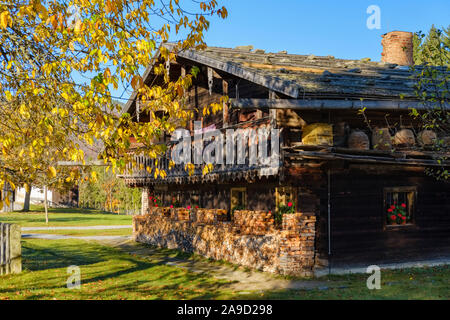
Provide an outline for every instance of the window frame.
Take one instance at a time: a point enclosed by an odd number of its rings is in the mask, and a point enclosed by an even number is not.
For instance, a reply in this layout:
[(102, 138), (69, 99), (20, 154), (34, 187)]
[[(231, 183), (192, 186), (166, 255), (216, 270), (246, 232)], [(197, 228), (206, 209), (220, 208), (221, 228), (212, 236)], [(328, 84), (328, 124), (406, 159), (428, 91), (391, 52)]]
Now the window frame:
[[(396, 187), (383, 187), (383, 208), (382, 212), (383, 216), (383, 230), (393, 230), (407, 228), (416, 228), (417, 200), (417, 186), (398, 186)], [(401, 224), (389, 225), (386, 218), (387, 198), (387, 193), (409, 193), (412, 192), (413, 194), (411, 208), (411, 221), (405, 225)]]
[(233, 192), (244, 192), (244, 205), (243, 205), (247, 210), (248, 201), (247, 196), (248, 198), (247, 192), (247, 188), (245, 187), (232, 187), (234, 188), (230, 188), (230, 213), (233, 209), (233, 202), (232, 204), (233, 198)]
[[(280, 204), (282, 204), (286, 206), (289, 201), (292, 201), (294, 204), (294, 208), (297, 213), (298, 209), (298, 188), (294, 186), (281, 186), (275, 188), (275, 212), (278, 212), (278, 207), (279, 209)], [(288, 193), (291, 195), (289, 196), (286, 202), (286, 198), (285, 194)], [(284, 204), (282, 200), (282, 199), (284, 196)]]

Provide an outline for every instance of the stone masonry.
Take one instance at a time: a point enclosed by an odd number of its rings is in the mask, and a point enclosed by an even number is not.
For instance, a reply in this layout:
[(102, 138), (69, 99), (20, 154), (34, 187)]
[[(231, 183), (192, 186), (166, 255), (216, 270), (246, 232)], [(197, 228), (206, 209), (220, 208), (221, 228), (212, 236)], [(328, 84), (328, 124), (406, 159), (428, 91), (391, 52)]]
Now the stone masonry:
[[(191, 209), (190, 219), (188, 221), (184, 213), (181, 221), (175, 219), (179, 214), (164, 215), (163, 212), (183, 212), (178, 208), (174, 209), (160, 208), (145, 215), (133, 217), (133, 236), (136, 241), (167, 248), (178, 249), (188, 252), (193, 252), (217, 260), (224, 260), (236, 264), (268, 272), (286, 275), (313, 276), (314, 259), (315, 223), (317, 218), (313, 215), (304, 213), (284, 214), (281, 228), (274, 227), (272, 214), (268, 213), (247, 211), (235, 211), (233, 216), (238, 217), (237, 221), (223, 221), (223, 210), (217, 209)], [(195, 219), (197, 210), (201, 212), (200, 216), (208, 211), (209, 216), (215, 210), (220, 218), (201, 219), (209, 223), (200, 222)], [(243, 213), (247, 218), (242, 217)]]

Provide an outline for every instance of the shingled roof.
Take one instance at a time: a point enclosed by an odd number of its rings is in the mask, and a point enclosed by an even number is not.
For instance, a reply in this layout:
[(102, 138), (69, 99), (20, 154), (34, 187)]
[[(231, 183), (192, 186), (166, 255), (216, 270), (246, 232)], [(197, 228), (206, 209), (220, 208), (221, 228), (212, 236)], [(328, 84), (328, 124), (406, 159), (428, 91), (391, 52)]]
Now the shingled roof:
[[(413, 73), (409, 67), (384, 62), (372, 61), (368, 58), (357, 60), (338, 59), (332, 56), (324, 56), (289, 54), (285, 52), (267, 53), (260, 49), (253, 50), (252, 45), (233, 48), (209, 47), (203, 50), (180, 50), (176, 56), (216, 69), (261, 85), (269, 89), (282, 94), (291, 99), (357, 100), (361, 99), (372, 100), (394, 100), (399, 101), (401, 97), (405, 100), (415, 100)], [(150, 74), (153, 66), (149, 66), (144, 75), (145, 80)], [(169, 49), (173, 49), (173, 44), (165, 44)], [(131, 106), (130, 100), (125, 109), (126, 110)], [(446, 72), (446, 68), (440, 68), (442, 72)], [(135, 98), (133, 93), (131, 100)]]
[(281, 80), (284, 84), (281, 91), (292, 98), (344, 98), (375, 98), (398, 99), (400, 94), (410, 98), (414, 96), (413, 83), (409, 67), (399, 66), (387, 63), (370, 61), (370, 59), (353, 60), (337, 59), (332, 56), (321, 56), (288, 54), (283, 52), (277, 53), (266, 53), (261, 50), (250, 51), (251, 47), (236, 48), (234, 49), (214, 47), (208, 47), (201, 51), (188, 50), (179, 52), (178, 56), (193, 60), (222, 70), (261, 84), (273, 84)]

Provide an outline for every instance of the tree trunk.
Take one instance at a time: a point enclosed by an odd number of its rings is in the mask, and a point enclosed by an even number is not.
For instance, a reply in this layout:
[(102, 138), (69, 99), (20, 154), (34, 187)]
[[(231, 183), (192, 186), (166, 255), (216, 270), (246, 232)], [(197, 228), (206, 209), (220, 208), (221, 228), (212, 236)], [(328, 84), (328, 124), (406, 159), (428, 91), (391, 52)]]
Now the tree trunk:
[(24, 212), (28, 212), (30, 209), (30, 200), (31, 192), (31, 188), (30, 186), (30, 190), (28, 193), (26, 190), (25, 194), (23, 210)]
[(46, 224), (48, 224), (48, 214), (47, 197), (47, 186), (44, 186), (44, 206), (45, 212)]

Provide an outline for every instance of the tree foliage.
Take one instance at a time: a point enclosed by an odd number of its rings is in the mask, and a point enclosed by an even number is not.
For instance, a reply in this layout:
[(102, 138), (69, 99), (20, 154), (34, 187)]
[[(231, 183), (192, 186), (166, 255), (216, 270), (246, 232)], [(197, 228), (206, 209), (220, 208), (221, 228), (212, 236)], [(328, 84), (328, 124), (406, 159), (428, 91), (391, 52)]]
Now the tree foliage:
[(420, 32), (416, 33), (414, 55), (416, 65), (412, 67), (414, 82), (414, 86), (416, 97), (425, 107), (425, 111), (413, 109), (412, 114), (415, 118), (419, 120), (423, 128), (435, 131), (437, 134), (437, 138), (433, 146), (433, 150), (436, 151), (436, 162), (443, 165), (435, 169), (428, 169), (427, 172), (439, 179), (445, 180), (449, 180), (450, 174), (447, 167), (443, 162), (448, 160), (448, 155), (450, 152), (450, 45), (450, 25), (447, 29), (439, 30), (433, 26), (426, 37)]
[(433, 25), (425, 36), (421, 31), (414, 34), (413, 42), (414, 46), (414, 61), (416, 65), (428, 64), (438, 66), (450, 66), (450, 25), (445, 29), (440, 30)]
[[(184, 107), (183, 93), (192, 82), (192, 73), (178, 79), (170, 79), (164, 66), (164, 61), (175, 59), (175, 52), (180, 49), (204, 47), (203, 34), (209, 27), (209, 17), (216, 15), (224, 19), (227, 15), (226, 9), (219, 6), (217, 0), (197, 1), (161, 0), (47, 0), (4, 0), (0, 4), (0, 188), (5, 182), (13, 186), (34, 183), (44, 176), (55, 179), (60, 183), (72, 181), (82, 175), (76, 170), (61, 169), (55, 165), (60, 160), (84, 161), (83, 144), (90, 145), (99, 140), (105, 147), (102, 157), (115, 171), (123, 171), (132, 160), (128, 150), (131, 138), (144, 147), (139, 151), (153, 158), (166, 147), (152, 143), (163, 131), (169, 132), (192, 116)], [(122, 113), (120, 107), (112, 102), (111, 90), (129, 84), (137, 92), (141, 102), (141, 111), (153, 114), (151, 122), (133, 122), (130, 114)], [(165, 79), (163, 84), (150, 86), (144, 82), (140, 75), (158, 52), (162, 58), (155, 67), (155, 72)], [(171, 51), (160, 45), (168, 41), (176, 36), (174, 47)], [(154, 115), (157, 110), (163, 110), (165, 116), (161, 118)]]
[(141, 190), (138, 188), (128, 188), (122, 179), (118, 178), (112, 171), (103, 167), (96, 167), (91, 173), (92, 175), (95, 171), (96, 179), (95, 183), (86, 178), (81, 180), (79, 187), (79, 198), (80, 206), (84, 207), (95, 208), (107, 211), (133, 212), (136, 213), (140, 209), (141, 203)]

